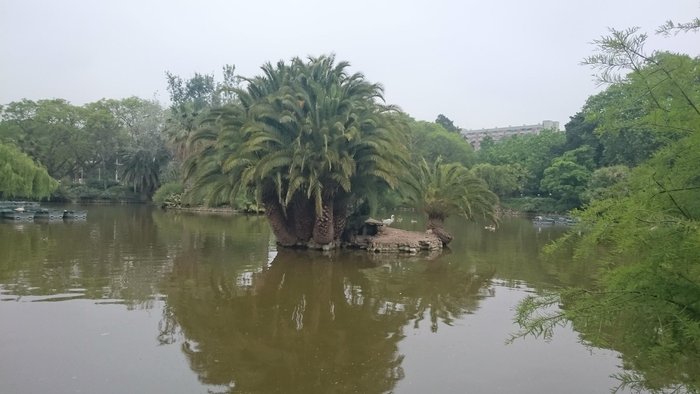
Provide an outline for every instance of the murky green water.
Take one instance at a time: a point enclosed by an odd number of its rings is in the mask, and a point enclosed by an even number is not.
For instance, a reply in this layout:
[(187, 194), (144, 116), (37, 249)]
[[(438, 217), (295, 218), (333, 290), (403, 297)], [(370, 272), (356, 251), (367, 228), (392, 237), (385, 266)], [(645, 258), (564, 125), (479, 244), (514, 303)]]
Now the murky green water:
[[(517, 327), (513, 326), (513, 306), (530, 292), (555, 286), (586, 284), (590, 276), (586, 266), (567, 262), (545, 263), (537, 257), (540, 246), (562, 234), (559, 228), (537, 228), (525, 219), (507, 219), (495, 233), (457, 219), (447, 224), (455, 236), (450, 252), (434, 257), (405, 257), (370, 255), (363, 252), (342, 252), (324, 256), (316, 252), (276, 250), (264, 217), (208, 216), (169, 213), (138, 206), (88, 206), (88, 221), (68, 223), (0, 223), (0, 393), (205, 393), (246, 392), (317, 393), (488, 393), (492, 392), (543, 393), (605, 393), (619, 384), (610, 375), (620, 371), (617, 353), (585, 347), (570, 328), (559, 329), (551, 343), (530, 338), (504, 344)], [(422, 223), (411, 223), (410, 215), (400, 214), (404, 220), (394, 226), (418, 230)]]

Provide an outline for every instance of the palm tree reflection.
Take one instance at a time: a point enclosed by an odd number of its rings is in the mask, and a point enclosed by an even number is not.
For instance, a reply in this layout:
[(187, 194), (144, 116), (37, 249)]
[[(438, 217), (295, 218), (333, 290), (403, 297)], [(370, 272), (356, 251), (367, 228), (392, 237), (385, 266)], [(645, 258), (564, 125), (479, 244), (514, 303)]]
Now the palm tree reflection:
[(416, 327), (427, 313), (430, 317), (432, 330), (437, 332), (439, 321), (449, 325), (456, 317), (475, 311), (492, 274), (461, 271), (447, 260), (399, 260), (377, 267), (366, 253), (343, 253), (330, 257), (310, 252), (281, 250), (269, 265), (258, 272), (234, 273), (222, 276), (213, 270), (178, 270), (178, 259), (170, 283), (164, 287), (167, 298), (160, 339), (165, 343), (172, 342), (179, 332), (184, 335), (182, 349), (201, 381), (206, 384), (233, 387), (232, 391), (336, 392), (387, 392), (403, 375), (401, 364), (404, 356), (398, 353), (398, 344), (409, 321)]

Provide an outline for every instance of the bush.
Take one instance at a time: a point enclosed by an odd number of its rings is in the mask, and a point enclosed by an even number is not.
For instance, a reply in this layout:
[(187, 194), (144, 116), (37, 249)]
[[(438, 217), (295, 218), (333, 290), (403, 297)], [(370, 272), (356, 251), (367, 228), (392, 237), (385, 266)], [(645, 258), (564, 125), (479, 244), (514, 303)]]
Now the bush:
[(161, 206), (181, 206), (181, 201), (182, 195), (184, 191), (184, 186), (179, 182), (169, 182), (160, 186), (156, 191), (153, 196), (153, 202)]

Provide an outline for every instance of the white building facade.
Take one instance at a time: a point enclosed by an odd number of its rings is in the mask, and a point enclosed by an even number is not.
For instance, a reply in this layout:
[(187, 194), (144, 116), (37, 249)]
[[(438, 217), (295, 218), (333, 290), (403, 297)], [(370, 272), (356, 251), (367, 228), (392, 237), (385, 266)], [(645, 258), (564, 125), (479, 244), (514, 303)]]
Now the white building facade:
[(538, 134), (543, 130), (550, 130), (559, 131), (559, 121), (543, 120), (541, 124), (503, 127), (484, 129), (480, 129), (468, 130), (464, 129), (460, 130), (460, 133), (472, 146), (477, 151), (480, 147), (481, 141), (487, 136), (496, 141), (513, 136), (531, 134)]

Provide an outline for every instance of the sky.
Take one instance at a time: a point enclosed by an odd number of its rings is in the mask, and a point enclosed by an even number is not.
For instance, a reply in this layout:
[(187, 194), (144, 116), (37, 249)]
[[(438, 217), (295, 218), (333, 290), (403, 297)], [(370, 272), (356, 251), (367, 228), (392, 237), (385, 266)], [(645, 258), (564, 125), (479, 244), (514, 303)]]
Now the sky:
[(133, 96), (169, 103), (165, 71), (187, 78), (197, 73), (213, 74), (220, 81), (222, 65), (234, 64), (239, 75), (253, 77), (264, 62), (334, 53), (337, 59), (351, 62), (351, 72), (362, 72), (369, 81), (384, 85), (386, 102), (400, 107), (415, 119), (434, 121), (439, 113), (447, 116), (459, 127), (469, 129), (540, 123), (544, 119), (559, 121), (562, 127), (584, 105), (587, 98), (603, 88), (596, 84), (590, 68), (579, 63), (594, 52), (592, 41), (607, 33), (609, 27), (620, 29), (636, 26), (651, 35), (646, 48), (675, 51), (700, 56), (700, 32), (663, 38), (652, 33), (668, 19), (684, 23), (700, 15), (700, 0), (595, 0), (581, 1), (547, 0), (416, 1), (371, 0), (339, 1), (215, 0), (0, 0), (0, 105), (19, 100), (63, 98), (78, 106), (104, 98), (118, 99)]

